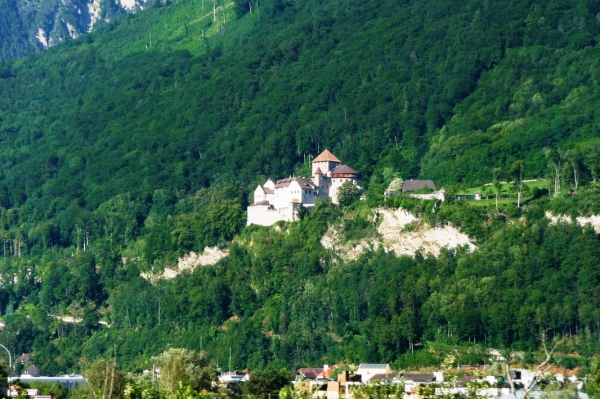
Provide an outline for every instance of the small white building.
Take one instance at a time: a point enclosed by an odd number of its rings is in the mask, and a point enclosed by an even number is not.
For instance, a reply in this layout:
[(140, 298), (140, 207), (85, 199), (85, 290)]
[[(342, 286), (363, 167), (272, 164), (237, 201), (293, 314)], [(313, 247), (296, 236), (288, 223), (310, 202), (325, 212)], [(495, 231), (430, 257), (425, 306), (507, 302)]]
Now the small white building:
[(364, 383), (369, 382), (374, 376), (379, 375), (385, 375), (390, 377), (394, 376), (392, 370), (389, 364), (360, 364), (356, 373), (356, 374), (361, 376), (361, 381)]
[(338, 203), (338, 189), (346, 182), (350, 182), (360, 188), (361, 174), (347, 165), (342, 165), (340, 160), (327, 149), (312, 161), (312, 177), (291, 177), (274, 182), (271, 178), (254, 190), (254, 203), (247, 208), (248, 214), (247, 225), (255, 224), (269, 226), (279, 221), (292, 221), (297, 220), (297, 210), (301, 206), (311, 209), (317, 200), (330, 198), (333, 203)]
[(20, 394), (29, 398), (36, 399), (52, 399), (52, 395), (42, 395), (39, 389), (31, 388), (26, 388), (22, 390), (26, 392), (21, 392), (15, 385), (11, 385), (7, 393), (7, 397), (13, 398), (14, 397), (18, 397)]

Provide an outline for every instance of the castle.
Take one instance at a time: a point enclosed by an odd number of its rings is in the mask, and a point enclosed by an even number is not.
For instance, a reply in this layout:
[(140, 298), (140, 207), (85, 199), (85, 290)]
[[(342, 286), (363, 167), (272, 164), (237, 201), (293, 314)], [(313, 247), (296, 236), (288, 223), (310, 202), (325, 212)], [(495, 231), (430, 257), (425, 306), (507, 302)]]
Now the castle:
[(312, 161), (312, 178), (298, 177), (292, 177), (275, 181), (268, 179), (264, 185), (259, 185), (254, 192), (254, 203), (247, 207), (248, 214), (247, 225), (255, 224), (269, 226), (281, 220), (286, 221), (292, 221), (297, 220), (297, 210), (302, 206), (311, 209), (317, 200), (330, 198), (333, 203), (338, 203), (338, 188), (348, 181), (360, 188), (361, 174), (346, 165), (342, 165), (340, 160), (327, 149)]

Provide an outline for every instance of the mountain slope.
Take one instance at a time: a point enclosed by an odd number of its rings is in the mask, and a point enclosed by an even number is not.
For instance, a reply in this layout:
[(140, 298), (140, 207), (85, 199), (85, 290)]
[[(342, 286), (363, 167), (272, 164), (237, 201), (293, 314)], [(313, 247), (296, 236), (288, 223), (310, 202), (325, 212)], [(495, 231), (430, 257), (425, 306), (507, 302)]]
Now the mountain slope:
[[(184, 0), (156, 7), (39, 54), (0, 64), (0, 237), (2, 244), (0, 310), (11, 322), (1, 338), (20, 352), (35, 351), (47, 372), (59, 372), (118, 348), (120, 359), (132, 369), (167, 346), (200, 346), (201, 336), (219, 360), (232, 345), (244, 367), (341, 359), (380, 362), (402, 355), (410, 342), (440, 338), (440, 330), (463, 341), (474, 339), (531, 348), (545, 321), (560, 329), (597, 326), (597, 315), (583, 304), (595, 302), (597, 234), (577, 226), (550, 226), (543, 216), (546, 197), (526, 210), (511, 208), (500, 210), (455, 204), (436, 209), (432, 203), (413, 206), (442, 226), (449, 220), (476, 237), (479, 250), (470, 255), (459, 249), (435, 257), (396, 258), (380, 250), (334, 268), (320, 241), (329, 224), (337, 221), (341, 210), (327, 206), (286, 233), (244, 227), (249, 193), (266, 178), (305, 174), (310, 159), (326, 147), (363, 174), (368, 197), (379, 205), (384, 187), (394, 178), (432, 177), (440, 184), (489, 182), (494, 166), (507, 170), (515, 159), (526, 160), (526, 177), (548, 173), (544, 150), (596, 149), (598, 134), (595, 124), (597, 7), (593, 2), (553, 1), (545, 8), (526, 1), (472, 2), (372, 0), (368, 1), (266, 0), (252, 4), (252, 12), (226, 2), (217, 6)], [(209, 246), (226, 246), (241, 233), (248, 245), (236, 244), (221, 264), (153, 286), (139, 274), (171, 266), (180, 255)], [(560, 162), (559, 178), (566, 185), (576, 164), (582, 184), (591, 182), (596, 161)], [(66, 326), (55, 315), (82, 318), (82, 326)], [(451, 281), (470, 289), (468, 297), (461, 297)], [(554, 290), (560, 294), (549, 299), (538, 294)], [(100, 318), (112, 325), (113, 330), (97, 326)], [(463, 309), (453, 306), (457, 298), (467, 301)], [(593, 202), (594, 189), (590, 186), (586, 202)], [(369, 219), (355, 221), (368, 231)], [(370, 342), (369, 331), (383, 332)], [(318, 334), (307, 335), (313, 325)]]
[[(13, 165), (26, 165), (37, 189), (66, 172), (72, 155), (85, 160), (86, 167), (75, 172), (88, 192), (98, 190), (110, 179), (115, 189), (91, 201), (92, 207), (123, 190), (119, 175), (146, 193), (173, 183), (150, 183), (162, 174), (154, 168), (164, 160), (165, 176), (174, 176), (168, 170), (177, 164), (184, 175), (177, 188), (206, 185), (215, 173), (234, 172), (243, 182), (258, 181), (255, 175), (290, 175), (301, 160), (327, 146), (368, 176), (389, 166), (406, 178), (428, 175), (443, 183), (487, 179), (492, 166), (503, 167), (518, 157), (529, 160), (527, 175), (545, 174), (546, 164), (540, 161), (542, 147), (566, 145), (574, 131), (568, 128), (553, 140), (542, 131), (534, 143), (520, 143), (505, 156), (491, 157), (483, 150), (487, 164), (461, 160), (453, 164), (454, 155), (469, 148), (468, 140), (485, 145), (493, 140), (501, 149), (507, 139), (502, 131), (489, 139), (481, 139), (473, 116), (492, 108), (496, 114), (484, 113), (485, 127), (523, 117), (543, 121), (551, 116), (546, 109), (534, 108), (517, 113), (508, 110), (521, 81), (509, 77), (522, 73), (524, 81), (545, 64), (535, 63), (529, 55), (545, 48), (541, 37), (525, 37), (523, 24), (530, 12), (528, 4), (450, 6), (442, 2), (351, 2), (343, 9), (329, 3), (297, 2), (293, 4), (266, 1), (260, 10), (233, 24), (224, 25), (198, 10), (195, 3), (172, 4), (66, 46), (40, 59), (34, 58), (7, 70), (1, 83), (5, 97), (0, 128), (7, 132), (0, 151), (22, 146), (21, 140), (35, 149), (15, 157), (4, 152)], [(585, 43), (563, 49), (559, 40), (545, 51), (573, 60), (570, 67), (590, 70), (580, 62), (592, 62), (595, 48)], [(539, 95), (557, 105), (566, 100), (570, 91), (589, 81), (586, 92), (594, 94), (593, 80), (566, 74), (559, 92)], [(579, 30), (565, 30), (563, 42), (569, 44), (583, 28), (595, 33), (597, 26), (592, 6), (576, 10), (587, 18)], [(118, 161), (127, 153), (152, 154), (159, 161), (141, 165)], [(41, 197), (22, 187), (22, 172), (8, 168), (4, 172), (17, 178), (5, 191), (25, 190), (27, 198)], [(50, 156), (58, 157), (57, 174), (52, 179), (39, 174)], [(578, 106), (571, 110), (557, 108), (558, 116), (588, 112)], [(575, 7), (565, 3), (564, 21), (574, 18)], [(493, 102), (478, 100), (485, 92), (493, 92)], [(544, 77), (557, 61), (553, 61), (538, 72)], [(575, 137), (595, 137), (595, 131), (583, 131)], [(450, 134), (458, 144), (440, 144)], [(81, 200), (82, 190), (72, 189), (69, 194)], [(519, 140), (530, 137), (517, 129)], [(459, 171), (450, 177), (444, 173), (451, 169)], [(143, 162), (144, 157), (136, 156), (133, 163)], [(104, 140), (111, 140), (112, 147), (105, 147)], [(188, 48), (192, 53), (174, 51)], [(45, 85), (31, 86), (41, 80)], [(428, 153), (425, 164), (420, 158)]]
[(115, 22), (131, 12), (135, 12), (150, 6), (154, 3), (143, 0), (126, 0), (117, 2), (101, 0), (69, 0), (65, 1), (49, 0), (26, 1), (18, 0), (1, 0), (0, 5), (0, 60), (4, 60), (22, 57), (34, 52), (38, 52), (61, 43), (78, 37), (91, 31), (100, 26)]

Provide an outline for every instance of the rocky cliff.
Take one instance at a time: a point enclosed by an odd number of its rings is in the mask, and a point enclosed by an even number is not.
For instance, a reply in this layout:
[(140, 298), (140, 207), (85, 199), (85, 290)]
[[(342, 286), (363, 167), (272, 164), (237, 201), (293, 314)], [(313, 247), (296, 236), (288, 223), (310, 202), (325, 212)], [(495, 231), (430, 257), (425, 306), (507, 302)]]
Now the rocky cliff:
[(155, 0), (0, 0), (0, 60), (22, 57), (32, 52), (40, 51), (57, 44), (80, 36), (98, 27), (115, 21), (130, 13), (143, 9), (151, 4)]

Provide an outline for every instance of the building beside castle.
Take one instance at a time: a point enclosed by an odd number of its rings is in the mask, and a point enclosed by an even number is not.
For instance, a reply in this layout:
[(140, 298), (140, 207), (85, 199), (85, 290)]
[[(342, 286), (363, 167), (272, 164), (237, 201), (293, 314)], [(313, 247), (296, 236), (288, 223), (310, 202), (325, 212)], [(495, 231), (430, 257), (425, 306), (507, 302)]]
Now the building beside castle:
[(312, 178), (292, 177), (275, 181), (268, 179), (266, 183), (258, 186), (254, 192), (254, 203), (247, 208), (248, 214), (247, 225), (255, 224), (269, 226), (281, 220), (286, 221), (292, 221), (297, 220), (297, 212), (300, 206), (310, 208), (314, 207), (316, 201), (329, 198), (334, 203), (338, 204), (338, 190), (346, 181), (360, 187), (361, 174), (347, 165), (342, 165), (340, 160), (327, 149), (312, 161)]

